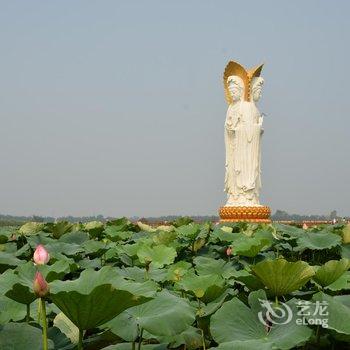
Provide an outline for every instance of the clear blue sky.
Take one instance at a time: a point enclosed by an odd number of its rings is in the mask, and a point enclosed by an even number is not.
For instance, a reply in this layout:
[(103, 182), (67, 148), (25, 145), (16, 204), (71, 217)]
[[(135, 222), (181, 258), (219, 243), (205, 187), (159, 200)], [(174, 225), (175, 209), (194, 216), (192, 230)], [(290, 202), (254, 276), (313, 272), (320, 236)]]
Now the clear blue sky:
[(249, 67), (264, 61), (265, 88), (259, 108), (266, 114), (263, 147), (263, 203), (292, 213), (327, 213), (336, 208), (341, 215), (350, 214), (350, 132), (349, 66), (350, 2), (345, 0), (331, 1), (163, 1), (12, 1), (1, 1), (0, 22), (1, 60), (0, 91), (0, 147), (1, 161), (0, 184), (0, 212), (9, 214), (74, 215), (104, 214), (116, 216), (180, 214), (215, 214), (226, 198), (223, 192), (224, 162), (223, 126), (227, 106), (223, 96), (222, 74), (227, 61), (234, 59)]

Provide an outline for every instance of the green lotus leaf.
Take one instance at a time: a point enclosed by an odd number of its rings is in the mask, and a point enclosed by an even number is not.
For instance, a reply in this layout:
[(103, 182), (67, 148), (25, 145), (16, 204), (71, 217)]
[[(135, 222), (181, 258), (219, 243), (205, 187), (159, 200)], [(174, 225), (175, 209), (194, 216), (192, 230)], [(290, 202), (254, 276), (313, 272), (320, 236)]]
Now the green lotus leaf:
[(342, 245), (341, 250), (341, 254), (342, 258), (345, 258), (350, 259), (350, 244), (345, 244), (347, 245)]
[(53, 325), (56, 327), (64, 334), (68, 337), (73, 344), (78, 344), (79, 338), (79, 328), (76, 326), (74, 324), (63, 312), (59, 312), (61, 313), (57, 314), (53, 321)]
[(155, 338), (161, 343), (170, 344), (168, 348), (178, 348), (182, 345), (189, 350), (193, 350), (201, 348), (203, 346), (203, 342), (202, 333), (200, 329), (190, 326), (182, 333), (171, 336), (159, 336)]
[(186, 330), (195, 320), (195, 309), (190, 305), (186, 299), (178, 297), (166, 291), (162, 291), (156, 295), (154, 299), (146, 303), (129, 309), (106, 324), (111, 330), (111, 331), (127, 341), (132, 341), (136, 339), (138, 334), (138, 329), (143, 329), (152, 334), (158, 336), (170, 336), (178, 334)]
[(320, 285), (324, 287), (329, 285), (336, 281), (341, 276), (349, 269), (350, 265), (350, 261), (347, 259), (342, 259), (338, 261), (336, 260), (331, 260), (326, 263), (322, 266), (318, 267), (316, 267), (316, 273), (312, 280), (314, 280)]
[(150, 264), (156, 268), (160, 268), (166, 265), (172, 264), (174, 261), (177, 254), (175, 249), (171, 247), (168, 247), (164, 245), (160, 245), (152, 247), (146, 245), (142, 245), (137, 251), (137, 255), (141, 263), (146, 264)]
[(337, 246), (341, 244), (341, 238), (339, 235), (332, 233), (328, 231), (322, 231), (318, 232), (305, 232), (303, 236), (299, 237), (297, 240), (297, 244), (298, 246), (294, 249), (297, 251), (302, 251), (306, 249), (316, 250), (329, 249), (333, 247)]
[(60, 242), (78, 245), (80, 245), (89, 240), (90, 237), (89, 236), (87, 232), (79, 231), (72, 231), (74, 232), (69, 232), (60, 237), (59, 240)]
[(7, 252), (0, 251), (0, 272), (2, 272), (6, 270), (8, 268), (12, 267), (12, 268), (20, 265), (26, 262), (17, 258), (12, 254)]
[(81, 330), (91, 329), (108, 321), (130, 307), (141, 304), (150, 299), (137, 293), (137, 287), (134, 293), (130, 292), (130, 286), (131, 282), (124, 281), (118, 276), (113, 268), (109, 267), (103, 267), (100, 271), (88, 270), (83, 271), (78, 279), (71, 281), (55, 281), (50, 284), (50, 295), (52, 300), (59, 309)]
[(198, 276), (194, 274), (186, 274), (180, 281), (176, 283), (177, 288), (186, 291), (193, 293), (196, 297), (201, 299), (205, 302), (209, 302), (214, 300), (223, 293), (225, 289), (224, 284), (223, 278), (217, 275), (204, 275)]
[(232, 228), (230, 227), (222, 226), (224, 227), (215, 227), (213, 231), (210, 236), (210, 242), (225, 242), (230, 243), (234, 241), (237, 237), (237, 233), (236, 232), (232, 232)]
[(200, 256), (193, 259), (193, 261), (196, 266), (195, 268), (199, 276), (200, 275), (208, 275), (213, 274), (220, 275), (225, 278), (229, 278), (233, 276), (235, 272), (235, 270), (233, 267), (232, 263), (230, 263), (221, 259), (216, 259), (209, 257)]
[(302, 237), (306, 234), (305, 230), (302, 229), (292, 225), (289, 225), (274, 223), (273, 226), (276, 230), (277, 233), (281, 234), (284, 238), (285, 239), (293, 239), (297, 238)]
[(177, 236), (176, 232), (172, 231), (160, 231), (158, 227), (157, 231), (153, 235), (152, 233), (152, 238), (153, 242), (157, 245), (161, 245), (161, 244), (169, 246), (167, 245), (169, 245), (176, 240)]
[[(34, 294), (32, 289), (35, 272), (28, 274), (27, 272), (28, 268), (25, 267), (22, 271), (25, 273), (17, 273), (13, 270), (8, 270), (0, 276), (0, 293), (19, 303), (28, 305), (32, 303), (36, 298)], [(34, 268), (33, 264), (29, 263), (25, 265)]]
[(119, 241), (123, 241), (128, 239), (132, 237), (133, 233), (132, 231), (120, 231), (119, 227), (115, 226), (111, 225), (113, 226), (107, 226), (105, 229), (105, 236), (110, 240), (115, 242)]
[[(9, 350), (42, 350), (42, 333), (40, 329), (32, 326), (26, 323), (10, 323), (0, 327), (0, 349)], [(53, 342), (49, 339), (49, 350), (55, 349)]]
[(234, 239), (231, 244), (232, 248), (234, 254), (240, 255), (248, 257), (255, 257), (260, 251), (265, 249), (271, 246), (273, 241), (273, 237), (271, 233), (267, 231), (261, 231), (256, 232), (253, 236), (249, 237), (243, 234), (237, 235), (237, 238)]
[(300, 288), (313, 277), (315, 273), (314, 269), (305, 262), (301, 261), (295, 262), (289, 262), (283, 259), (271, 260), (267, 259), (251, 267), (253, 272), (269, 290), (274, 296), (279, 296), (288, 294)]
[(66, 221), (58, 221), (60, 222), (52, 223), (47, 223), (44, 228), (45, 233), (46, 232), (50, 232), (52, 236), (53, 237), (57, 239), (59, 238), (71, 230), (73, 226), (74, 225)]
[(16, 227), (14, 227), (8, 226), (10, 227), (3, 226), (5, 227), (0, 227), (0, 244), (3, 244), (14, 238), (16, 235)]
[(343, 243), (346, 244), (350, 243), (350, 223), (346, 224), (342, 230), (342, 233)]
[(25, 318), (26, 314), (26, 306), (15, 301), (5, 296), (1, 295), (0, 296), (0, 325), (2, 325), (7, 323), (11, 321), (19, 321)]
[(98, 221), (92, 221), (84, 224), (84, 230), (87, 231), (92, 238), (101, 237), (104, 230), (104, 225), (102, 222)]
[(332, 283), (330, 285), (326, 286), (326, 288), (332, 291), (349, 290), (350, 290), (350, 272), (345, 272), (345, 273)]
[(89, 241), (84, 242), (81, 246), (85, 253), (85, 254), (93, 257), (97, 257), (102, 255), (103, 254), (108, 250), (109, 246), (109, 245), (101, 241), (91, 240), (87, 240)]
[(179, 237), (185, 238), (191, 240), (191, 241), (195, 239), (198, 235), (201, 229), (201, 227), (199, 224), (191, 223), (190, 224), (177, 227), (175, 230), (177, 233)]
[(45, 224), (44, 223), (32, 222), (28, 222), (20, 227), (18, 231), (19, 231), (20, 234), (26, 235), (30, 235), (35, 234), (42, 230), (45, 226)]
[[(350, 335), (350, 296), (348, 295), (337, 296), (333, 297), (321, 292), (315, 293), (312, 299), (315, 303), (320, 301), (326, 305), (325, 314), (324, 316), (315, 316), (317, 317), (321, 317), (327, 320), (328, 328), (334, 330), (339, 333), (344, 334)], [(310, 309), (311, 316), (315, 313), (317, 305), (313, 304)]]
[(142, 268), (134, 266), (132, 267), (124, 267), (118, 270), (118, 273), (122, 276), (128, 279), (130, 279), (139, 282), (144, 282), (150, 279), (154, 281), (160, 282), (165, 280), (166, 279), (167, 271), (163, 269), (158, 269), (151, 267), (146, 272), (144, 268)]
[[(290, 349), (303, 343), (309, 339), (312, 333), (311, 329), (305, 326), (296, 324), (295, 319), (297, 312), (295, 304), (292, 300), (287, 303), (292, 312), (279, 320), (280, 324), (273, 324), (269, 332), (258, 318), (259, 312), (263, 311), (261, 304), (259, 300), (267, 300), (264, 292), (261, 290), (250, 293), (249, 300), (250, 308), (237, 298), (233, 298), (231, 301), (225, 302), (219, 310), (211, 317), (210, 326), (210, 331), (214, 339), (219, 345), (219, 349), (270, 349), (274, 348), (279, 349)], [(287, 318), (290, 314), (292, 318), (288, 323)], [(286, 321), (286, 325), (281, 323)]]
[(183, 276), (194, 271), (192, 269), (192, 264), (189, 263), (185, 261), (180, 261), (170, 266), (169, 267), (167, 271), (167, 280), (176, 282), (181, 280)]

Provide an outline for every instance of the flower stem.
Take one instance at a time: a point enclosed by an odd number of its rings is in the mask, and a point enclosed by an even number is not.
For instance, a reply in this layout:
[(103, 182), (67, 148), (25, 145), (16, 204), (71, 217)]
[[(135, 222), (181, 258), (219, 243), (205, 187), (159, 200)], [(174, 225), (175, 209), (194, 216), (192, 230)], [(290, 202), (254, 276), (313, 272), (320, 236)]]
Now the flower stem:
[(30, 304), (26, 304), (26, 322), (29, 323), (30, 319)]
[(42, 334), (43, 346), (43, 350), (48, 350), (48, 343), (47, 332), (48, 328), (46, 314), (46, 307), (45, 300), (42, 298), (40, 298), (41, 309), (42, 323)]
[(143, 328), (141, 328), (140, 333), (138, 345), (138, 350), (142, 349), (141, 348), (143, 333)]
[(83, 350), (83, 330), (81, 329), (79, 329), (79, 339), (78, 346), (78, 350)]

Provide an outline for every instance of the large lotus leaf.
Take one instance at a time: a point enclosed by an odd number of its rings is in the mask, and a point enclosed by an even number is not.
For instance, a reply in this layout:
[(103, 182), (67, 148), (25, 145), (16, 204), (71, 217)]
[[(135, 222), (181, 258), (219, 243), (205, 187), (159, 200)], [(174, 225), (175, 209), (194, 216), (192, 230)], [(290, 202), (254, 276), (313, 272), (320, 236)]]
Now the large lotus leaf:
[(16, 227), (14, 227), (8, 226), (10, 227), (3, 226), (5, 227), (0, 227), (0, 244), (3, 244), (14, 238), (16, 235)]
[(273, 241), (273, 237), (271, 233), (267, 231), (261, 231), (263, 230), (255, 232), (254, 236), (248, 237), (246, 235), (242, 234), (235, 239), (231, 242), (233, 253), (235, 254), (250, 257), (255, 257), (262, 250), (267, 249), (271, 245)]
[(170, 266), (169, 267), (167, 271), (167, 280), (171, 281), (176, 282), (181, 280), (183, 276), (189, 273), (193, 273), (192, 264), (189, 263), (185, 261), (180, 261)]
[(101, 237), (103, 233), (104, 229), (104, 225), (102, 222), (98, 221), (92, 221), (84, 224), (84, 230), (87, 231), (92, 238)]
[[(13, 270), (8, 270), (0, 276), (0, 293), (5, 295), (11, 299), (19, 303), (28, 305), (32, 303), (36, 298), (32, 290), (34, 273), (29, 275), (25, 273), (18, 274)], [(28, 266), (33, 265), (29, 263)]]
[[(317, 292), (312, 298), (315, 303), (320, 302), (326, 304), (326, 315), (315, 316), (316, 317), (322, 317), (322, 319), (328, 320), (328, 328), (334, 330), (339, 333), (344, 334), (350, 335), (350, 295), (345, 295), (333, 297), (321, 292)], [(311, 307), (310, 314), (312, 315), (315, 313), (317, 305), (313, 304)], [(314, 317), (314, 316), (310, 316), (310, 318)]]
[(66, 221), (58, 221), (60, 222), (52, 223), (47, 223), (45, 226), (44, 231), (49, 232), (51, 233), (52, 237), (56, 238), (57, 239), (59, 238), (68, 232), (72, 229), (73, 224), (70, 223)]
[(124, 217), (120, 218), (107, 222), (106, 227), (112, 226), (116, 229), (120, 231), (134, 231), (135, 227), (135, 225), (128, 219)]
[(165, 280), (166, 279), (167, 271), (163, 269), (156, 269), (152, 267), (150, 267), (148, 271), (144, 271), (146, 269), (134, 266), (132, 267), (124, 267), (118, 270), (118, 273), (122, 276), (128, 279), (130, 279), (139, 282), (144, 282), (150, 279), (154, 281), (160, 282)]
[(225, 278), (229, 278), (233, 276), (235, 270), (232, 265), (232, 263), (230, 263), (221, 259), (215, 259), (210, 257), (206, 257), (200, 256), (193, 259), (193, 261), (196, 266), (195, 268), (199, 276), (200, 275), (211, 275), (211, 274), (215, 275), (220, 275)]
[(126, 309), (143, 303), (149, 300), (149, 298), (132, 293), (123, 288), (121, 279), (111, 267), (105, 267), (98, 271), (90, 270), (83, 271), (78, 279), (71, 281), (55, 281), (50, 284), (51, 298), (55, 304), (79, 329), (91, 329), (108, 321), (116, 316)]
[(131, 238), (133, 234), (133, 232), (131, 231), (120, 231), (119, 227), (115, 226), (111, 225), (113, 226), (107, 226), (105, 229), (105, 236), (110, 240), (115, 242), (119, 241), (123, 241)]
[(106, 252), (108, 250), (109, 246), (109, 245), (101, 241), (91, 240), (87, 240), (89, 241), (84, 242), (81, 246), (86, 254), (90, 256), (96, 257), (100, 256)]
[(342, 233), (343, 243), (346, 244), (350, 243), (350, 223), (346, 224), (342, 230)]
[(212, 242), (224, 242), (229, 243), (233, 242), (236, 237), (237, 239), (237, 233), (233, 233), (231, 227), (227, 227), (223, 226), (224, 227), (215, 227), (213, 231), (210, 235), (209, 241)]
[[(42, 333), (40, 329), (32, 326), (26, 323), (10, 323), (0, 327), (0, 349), (9, 350), (42, 350)], [(49, 350), (54, 348), (53, 342), (49, 339)]]
[(62, 312), (58, 313), (60, 314), (57, 314), (53, 321), (53, 325), (56, 327), (64, 334), (68, 337), (73, 344), (77, 344), (79, 340), (79, 330), (77, 326), (75, 326), (73, 322)]
[(12, 268), (24, 263), (26, 262), (17, 258), (12, 254), (7, 252), (0, 251), (0, 272), (2, 272), (6, 270), (8, 268), (12, 267)]
[(297, 238), (302, 237), (306, 234), (305, 230), (302, 229), (292, 225), (288, 225), (275, 223), (274, 222), (273, 227), (276, 229), (277, 233), (281, 234), (284, 238), (285, 239), (293, 239)]
[(30, 235), (35, 234), (42, 230), (43, 229), (45, 225), (44, 223), (32, 222), (28, 222), (20, 227), (19, 229), (19, 233), (25, 235)]
[(342, 258), (345, 258), (350, 259), (350, 244), (345, 244), (347, 245), (342, 245), (341, 250), (341, 254)]
[(313, 278), (317, 283), (324, 287), (329, 285), (336, 281), (343, 273), (349, 269), (350, 265), (350, 261), (347, 259), (342, 259), (338, 261), (336, 260), (331, 260), (324, 264), (323, 266), (317, 267), (316, 273), (314, 277)]
[(72, 244), (80, 245), (89, 240), (89, 236), (87, 232), (79, 231), (72, 231), (74, 232), (69, 232), (60, 237), (59, 240), (61, 242)]
[(155, 336), (170, 336), (178, 334), (186, 330), (195, 320), (195, 309), (190, 305), (186, 299), (178, 297), (166, 291), (162, 291), (156, 295), (154, 299), (146, 303), (129, 309), (106, 324), (111, 328), (111, 331), (125, 340), (130, 341), (135, 340), (138, 334), (138, 329), (143, 329)]
[(262, 282), (254, 275), (245, 270), (238, 270), (233, 273), (233, 276), (235, 280), (239, 282), (244, 284), (250, 291), (262, 289), (264, 286)]
[(71, 243), (67, 243), (60, 241), (56, 241), (45, 245), (46, 250), (49, 252), (50, 256), (54, 258), (59, 259), (64, 255), (70, 257), (72, 257), (79, 253), (82, 253), (84, 250), (82, 246), (77, 244)]
[(294, 249), (297, 251), (302, 251), (306, 249), (317, 250), (328, 249), (332, 248), (341, 244), (341, 237), (338, 235), (325, 230), (326, 231), (314, 232), (305, 232), (303, 236), (299, 237), (297, 240), (297, 247)]
[(203, 342), (202, 333), (200, 329), (190, 326), (182, 333), (171, 336), (161, 336), (155, 338), (161, 343), (171, 344), (167, 348), (178, 348), (182, 345), (184, 345), (186, 349), (191, 350), (199, 349), (203, 346)]
[(251, 267), (253, 272), (270, 291), (273, 295), (278, 296), (285, 295), (297, 290), (309, 281), (310, 279), (315, 273), (314, 269), (305, 262), (301, 261), (295, 262), (289, 262), (283, 259), (271, 260), (267, 259)]
[(345, 290), (350, 290), (350, 272), (345, 272), (344, 274), (340, 276), (337, 280), (330, 284), (331, 285), (326, 286), (326, 290), (327, 289), (334, 291)]
[(200, 233), (201, 227), (199, 224), (191, 223), (190, 224), (181, 226), (176, 228), (175, 230), (180, 238), (184, 238), (193, 241), (198, 235)]
[[(210, 328), (211, 333), (214, 339), (217, 343), (222, 344), (219, 349), (258, 349), (258, 344), (260, 343), (259, 349), (272, 349), (272, 345), (278, 349), (290, 349), (308, 340), (312, 334), (312, 330), (308, 327), (296, 324), (295, 319), (297, 312), (295, 304), (292, 299), (288, 304), (292, 312), (292, 319), (287, 323), (288, 312), (285, 317), (278, 320), (281, 324), (273, 324), (269, 332), (263, 323), (259, 320), (258, 313), (263, 310), (259, 300), (266, 300), (266, 295), (262, 290), (250, 293), (249, 300), (250, 308), (237, 298), (232, 299), (231, 301), (225, 302), (219, 310), (211, 317)], [(231, 342), (231, 344), (224, 344)], [(281, 323), (286, 322), (286, 324)]]
[(26, 306), (15, 301), (5, 296), (1, 295), (0, 296), (0, 325), (2, 325), (7, 323), (11, 321), (19, 321), (25, 318), (26, 314)]
[(166, 265), (172, 264), (174, 261), (177, 254), (175, 249), (171, 247), (168, 247), (164, 245), (160, 245), (152, 247), (146, 245), (142, 245), (137, 251), (137, 255), (141, 263), (146, 264), (150, 264), (156, 268), (161, 268)]
[(217, 275), (204, 275), (198, 276), (194, 274), (186, 274), (180, 281), (176, 283), (177, 288), (186, 291), (193, 293), (196, 297), (201, 299), (205, 302), (209, 302), (214, 300), (223, 293), (224, 289), (224, 282), (223, 278)]
[(155, 244), (158, 245), (162, 244), (167, 246), (174, 242), (176, 240), (177, 236), (176, 232), (172, 231), (160, 231), (158, 227), (157, 233), (152, 234), (152, 239)]

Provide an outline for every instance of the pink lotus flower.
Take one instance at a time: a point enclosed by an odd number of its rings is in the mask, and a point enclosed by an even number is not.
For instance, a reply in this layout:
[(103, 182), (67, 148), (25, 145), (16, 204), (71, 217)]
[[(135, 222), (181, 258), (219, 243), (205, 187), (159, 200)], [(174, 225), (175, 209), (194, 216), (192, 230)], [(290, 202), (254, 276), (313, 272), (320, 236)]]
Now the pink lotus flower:
[(308, 229), (308, 225), (305, 223), (304, 222), (302, 227), (305, 231), (306, 230)]
[(40, 265), (42, 265), (47, 264), (50, 258), (50, 256), (48, 252), (43, 245), (39, 244), (36, 248), (33, 257), (35, 264)]
[(226, 250), (226, 255), (229, 256), (232, 254), (232, 249), (233, 251), (232, 247), (228, 247)]
[(36, 272), (35, 277), (33, 283), (33, 288), (34, 292), (37, 296), (42, 298), (43, 297), (49, 293), (49, 286), (42, 274), (40, 272)]

